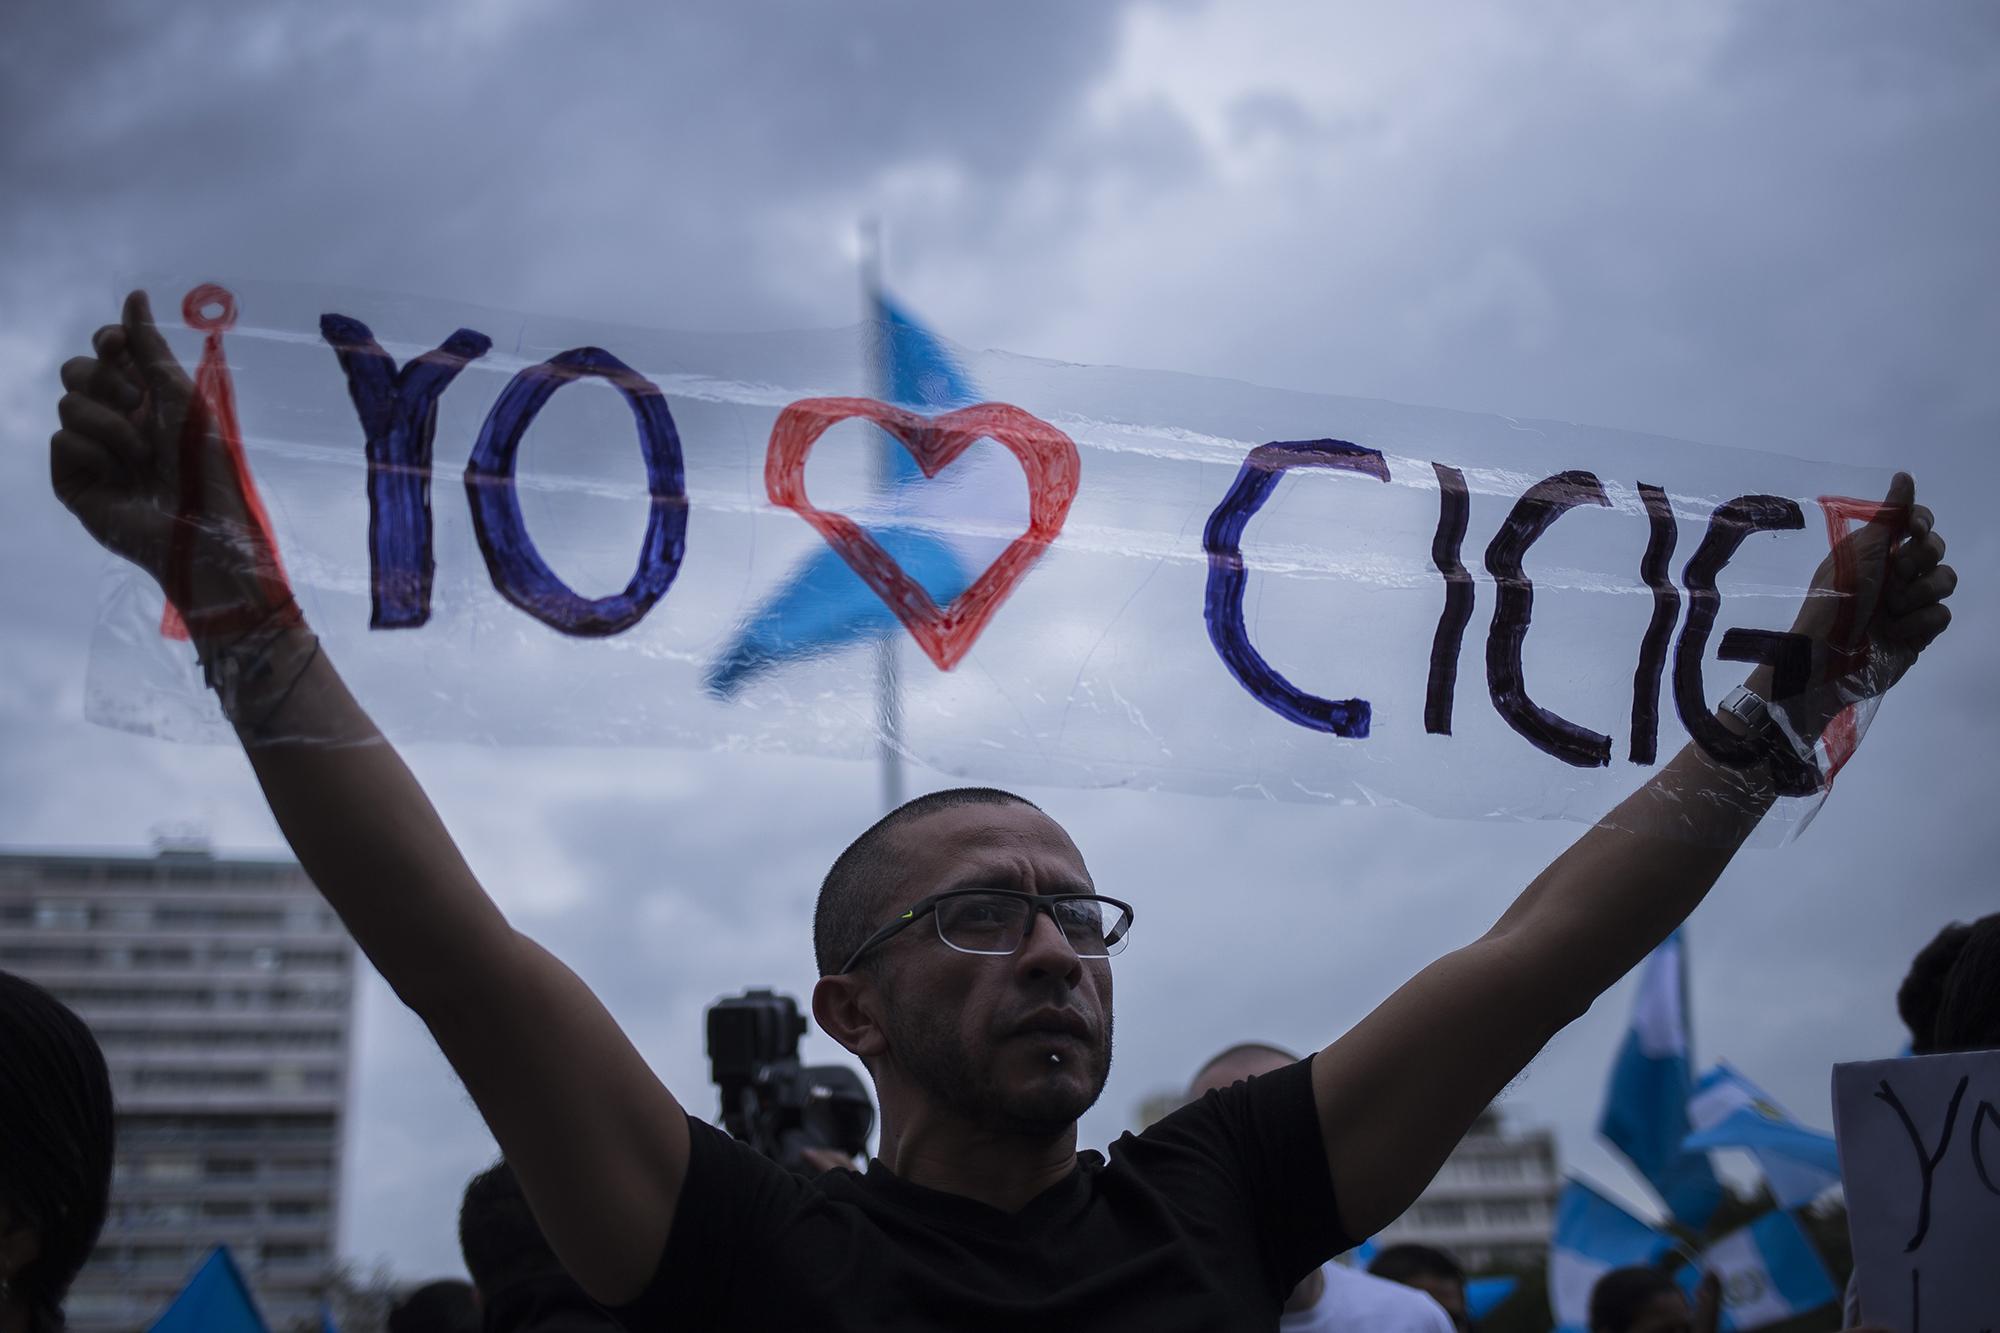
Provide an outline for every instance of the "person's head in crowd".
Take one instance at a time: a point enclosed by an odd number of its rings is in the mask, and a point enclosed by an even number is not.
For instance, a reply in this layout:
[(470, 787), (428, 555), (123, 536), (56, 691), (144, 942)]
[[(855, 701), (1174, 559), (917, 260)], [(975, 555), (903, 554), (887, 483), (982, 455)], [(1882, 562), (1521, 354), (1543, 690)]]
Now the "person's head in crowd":
[(463, 1257), (477, 1291), (485, 1333), (554, 1333), (617, 1327), (570, 1277), (545, 1239), (511, 1166), (503, 1159), (471, 1179), (464, 1192), (459, 1215), (459, 1237)]
[(1685, 1295), (1670, 1276), (1659, 1268), (1637, 1266), (1611, 1270), (1599, 1278), (1591, 1293), (1588, 1315), (1590, 1333), (1692, 1333), (1693, 1313)]
[(108, 1071), (96, 1040), (79, 1017), (42, 987), (10, 973), (0, 972), (0, 1327), (18, 1327), (37, 1332), (62, 1328), (61, 1305), (72, 1281), (92, 1251), (107, 1211), (113, 1157), (113, 1105)]
[(482, 1325), (479, 1302), (471, 1284), (459, 1279), (440, 1279), (422, 1285), (409, 1292), (393, 1305), (386, 1318), (387, 1333), (480, 1333)]
[(1934, 1031), (1944, 983), (1972, 930), (1972, 926), (1955, 922), (1944, 928), (1916, 954), (1897, 994), (1898, 1013), (1909, 1032), (1911, 1053), (1918, 1055), (1934, 1053)]
[(1956, 923), (1946, 927), (1916, 956), (1897, 996), (1899, 1013), (1910, 1030), (1912, 1052), (1917, 1055), (2000, 1048), (2000, 912), (1968, 924)]
[(1466, 1297), (1467, 1278), (1464, 1269), (1453, 1256), (1436, 1247), (1413, 1243), (1400, 1243), (1383, 1248), (1369, 1264), (1368, 1271), (1372, 1275), (1421, 1290), (1437, 1301), (1459, 1330), (1473, 1328)]
[(874, 1079), (881, 1108), (885, 1158), (918, 1122), (1035, 1138), (1073, 1135), (1076, 1120), (1098, 1099), (1109, 1073), (1113, 1021), (1110, 955), (1122, 946), (1130, 914), (1105, 903), (1037, 903), (1023, 895), (1095, 894), (1083, 857), (1062, 827), (1027, 800), (1006, 792), (976, 787), (935, 793), (908, 802), (869, 828), (837, 859), (820, 887), (813, 940), (821, 978), (813, 990), (813, 1013), (821, 1028), (861, 1059)]
[(1237, 1082), (1264, 1074), (1297, 1062), (1300, 1057), (1280, 1045), (1258, 1042), (1244, 1042), (1230, 1046), (1209, 1059), (1197, 1072), (1190, 1082), (1186, 1095), (1188, 1100), (1195, 1100), (1211, 1090), (1229, 1087)]

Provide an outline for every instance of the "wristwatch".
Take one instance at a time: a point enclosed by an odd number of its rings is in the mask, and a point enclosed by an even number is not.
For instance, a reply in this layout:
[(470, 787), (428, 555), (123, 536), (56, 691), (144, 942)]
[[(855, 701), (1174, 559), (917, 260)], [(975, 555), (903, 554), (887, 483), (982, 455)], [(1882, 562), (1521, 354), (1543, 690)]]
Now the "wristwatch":
[(1747, 738), (1766, 742), (1773, 731), (1782, 738), (1787, 749), (1804, 764), (1817, 769), (1817, 749), (1793, 727), (1780, 709), (1774, 709), (1762, 698), (1746, 686), (1738, 686), (1721, 700), (1719, 710), (1743, 726)]

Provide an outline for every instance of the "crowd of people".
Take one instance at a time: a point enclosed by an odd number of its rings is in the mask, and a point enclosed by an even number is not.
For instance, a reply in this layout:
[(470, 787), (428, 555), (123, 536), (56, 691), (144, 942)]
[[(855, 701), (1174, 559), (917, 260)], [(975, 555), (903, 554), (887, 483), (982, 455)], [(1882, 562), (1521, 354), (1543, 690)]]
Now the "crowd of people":
[[(0, 1333), (52, 1333), (62, 1327), (62, 1298), (91, 1251), (108, 1209), (113, 1162), (113, 1099), (103, 1055), (84, 1021), (45, 988), (0, 970), (0, 1175)], [(504, 1158), (474, 1177), (465, 1188), (459, 1215), (459, 1244), (469, 1278), (428, 1281), (403, 1294), (387, 1314), (387, 1333), (590, 1333), (622, 1326), (570, 1276), (546, 1238), (514, 1173)], [(1405, 1243), (1380, 1249), (1365, 1266), (1329, 1259), (1299, 1280), (1286, 1296), (1274, 1324), (1283, 1333), (1474, 1333), (1466, 1271), (1453, 1255), (1435, 1246)], [(1914, 1055), (2000, 1049), (2000, 912), (1970, 923), (1951, 923), (1917, 954), (1895, 998)], [(1720, 1319), (1719, 1289), (1712, 1275), (1703, 1277), (1691, 1302), (1667, 1266), (1617, 1268), (1597, 1280), (1589, 1302), (1589, 1333), (1715, 1333)], [(1224, 1050), (1199, 1067), (1185, 1091), (1189, 1102), (1300, 1063), (1297, 1055), (1273, 1044), (1246, 1041)], [(816, 1149), (805, 1174), (854, 1170), (856, 1165)], [(1858, 1327), (1849, 1294), (1847, 1327)]]
[[(1955, 575), (1909, 477), (1897, 476), (1879, 517), (1850, 533), (1822, 565), (1784, 643), (1811, 651), (1756, 665), (1714, 716), (1711, 744), (1690, 744), (1534, 879), (1486, 933), (1423, 970), (1349, 1031), (1301, 1060), (1268, 1048), (1240, 1048), (1197, 1076), (1198, 1097), (1102, 1154), (1077, 1149), (1077, 1120), (1102, 1092), (1112, 1050), (1112, 957), (1126, 944), (1134, 907), (1097, 892), (1082, 854), (1061, 825), (1019, 795), (983, 788), (934, 793), (899, 807), (857, 838), (824, 878), (813, 921), (815, 1021), (873, 1077), (882, 1124), (866, 1170), (787, 1171), (683, 1110), (582, 979), (504, 920), (405, 765), (346, 687), (301, 613), (202, 398), (135, 294), (86, 355), (67, 361), (50, 465), (57, 494), (93, 537), (155, 578), (179, 613), (293, 852), (380, 973), (427, 1025), (502, 1146), (507, 1182), (476, 1183), (468, 1208), (517, 1196), (563, 1278), (627, 1328), (1252, 1329), (1335, 1326), (1342, 1302), (1399, 1303), (1412, 1327), (1466, 1326), (1462, 1275), (1418, 1259), (1364, 1284), (1328, 1262), (1401, 1216), (1487, 1105), (1557, 1032), (1660, 943), (1700, 901), (1845, 707), (1894, 685), (1947, 625)], [(48, 1323), (102, 1213), (109, 1136), (82, 1138), (73, 1104), (108, 1125), (100, 1061), (40, 997), (16, 1002), (63, 1068), (36, 1069), (21, 1129), (72, 1155), (62, 1174), (17, 1166), (35, 1155), (8, 1151), (1, 1308)], [(1936, 988), (1935, 1030), (1980, 1007), (1989, 980), (1957, 981), (1959, 965), (1991, 965), (1990, 922), (1971, 928)], [(1666, 1296), (1605, 1292), (1606, 1320), (1651, 1318)], [(473, 1270), (486, 1324), (518, 1298)]]

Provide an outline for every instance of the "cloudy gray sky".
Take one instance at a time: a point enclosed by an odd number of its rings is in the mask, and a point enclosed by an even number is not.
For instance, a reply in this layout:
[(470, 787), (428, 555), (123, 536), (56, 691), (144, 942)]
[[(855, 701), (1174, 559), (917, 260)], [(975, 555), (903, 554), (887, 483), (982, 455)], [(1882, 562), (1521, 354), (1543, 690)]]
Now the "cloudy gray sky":
[[(1990, 764), (2000, 733), (1986, 692), (2000, 542), (1984, 510), (2000, 413), (2000, 264), (1992, 238), (1999, 192), (2000, 16), (1985, 4), (1702, 3), (1639, 11), (1588, 5), (708, 5), (642, 10), (503, 3), (475, 7), (24, 4), (0, 21), (0, 473), (7, 634), (0, 644), (0, 843), (142, 848), (159, 822), (195, 818), (235, 849), (278, 842), (240, 755), (113, 734), (82, 721), (82, 675), (102, 561), (46, 489), (57, 367), (114, 308), (117, 274), (162, 271), (379, 288), (594, 320), (686, 329), (822, 328), (854, 319), (853, 222), (866, 212), (886, 219), (896, 287), (962, 344), (1527, 417), (1558, 418), (1916, 473), (1965, 578), (1955, 630), (1884, 710), (1823, 818), (1795, 846), (1745, 854), (1690, 928), (1698, 1055), (1731, 1059), (1811, 1121), (1828, 1124), (1827, 1066), (1899, 1045), (1890, 997), (1910, 954), (1941, 922), (1996, 906)], [(1119, 1061), (1084, 1137), (1100, 1145), (1216, 1046), (1252, 1034), (1307, 1048), (1340, 1032), (1425, 961), (1475, 935), (1578, 829), (1117, 792), (1031, 791), (1074, 831), (1100, 884), (1143, 905), (1143, 927), (1119, 965)], [(872, 777), (836, 761), (647, 750), (581, 752), (432, 745), (409, 757), (499, 900), (595, 984), (672, 1087), (707, 1109), (700, 1009), (743, 984), (810, 985), (809, 901), (823, 866), (875, 811)], [(343, 1247), (411, 1277), (454, 1270), (456, 1192), (493, 1149), (422, 1030), (377, 982), (365, 993)], [(1589, 1129), (1630, 996), (1623, 986), (1559, 1038), (1508, 1096), (1513, 1115), (1557, 1127), (1570, 1162), (1617, 1184)]]

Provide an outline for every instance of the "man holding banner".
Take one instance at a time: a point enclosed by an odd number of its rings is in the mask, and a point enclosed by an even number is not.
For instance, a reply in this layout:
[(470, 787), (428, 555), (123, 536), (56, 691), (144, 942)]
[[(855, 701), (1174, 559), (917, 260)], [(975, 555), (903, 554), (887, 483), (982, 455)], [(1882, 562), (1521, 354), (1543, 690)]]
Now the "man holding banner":
[(1954, 576), (1909, 477), (1898, 475), (1881, 516), (1846, 538), (1823, 566), (1794, 627), (1815, 645), (1808, 680), (1782, 700), (1760, 665), (1718, 723), (1765, 746), (1766, 758), (1729, 768), (1691, 745), (1545, 870), (1482, 938), (1428, 966), (1353, 1029), (1307, 1060), (1206, 1096), (1100, 1156), (1076, 1151), (1076, 1121), (1104, 1086), (1112, 1032), (1110, 955), (1122, 945), (1132, 909), (1097, 894), (1081, 855), (1058, 824), (1018, 797), (981, 790), (919, 799), (869, 830), (836, 864), (821, 895), (814, 1014), (875, 1076), (882, 1113), (882, 1153), (866, 1175), (794, 1178), (687, 1116), (580, 978), (508, 924), (473, 876), (411, 774), (346, 689), (301, 615), (199, 398), (136, 293), (88, 356), (69, 361), (50, 465), (56, 492), (96, 539), (158, 580), (178, 609), (293, 850), (382, 974), (430, 1028), (498, 1139), (555, 1251), (583, 1287), (636, 1327), (1270, 1328), (1296, 1282), (1410, 1205), (1478, 1114), (1553, 1036), (1664, 938), (1695, 907), (1779, 793), (1769, 755), (1814, 740), (1853, 699), (1887, 689), (1946, 626)]

